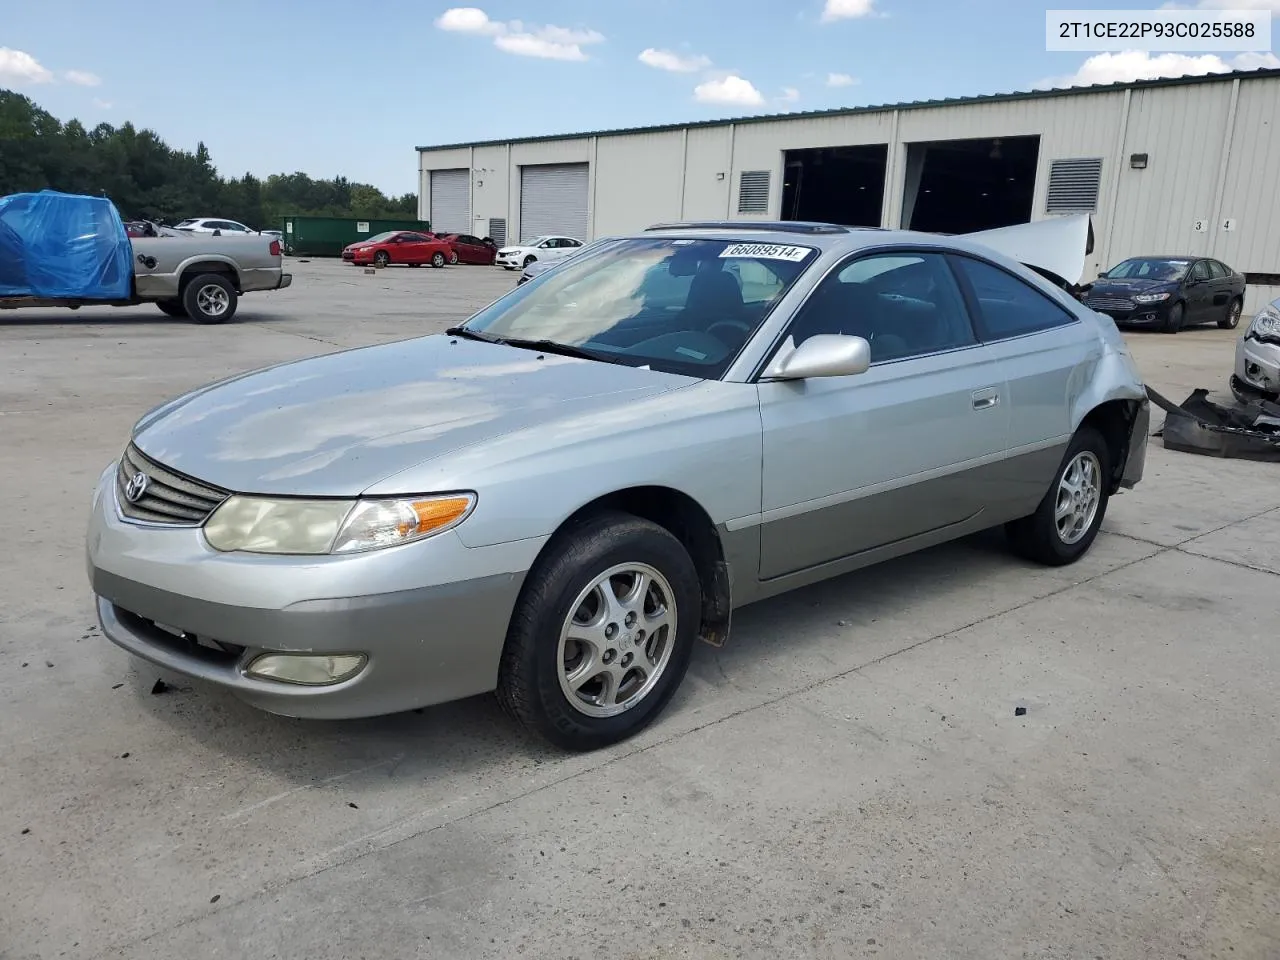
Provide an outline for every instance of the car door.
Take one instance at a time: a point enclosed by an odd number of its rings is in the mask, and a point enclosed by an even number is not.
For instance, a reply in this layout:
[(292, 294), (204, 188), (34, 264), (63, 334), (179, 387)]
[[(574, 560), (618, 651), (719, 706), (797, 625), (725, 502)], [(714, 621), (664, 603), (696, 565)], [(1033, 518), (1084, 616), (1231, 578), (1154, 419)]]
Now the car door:
[(981, 515), (988, 497), (985, 487), (1007, 446), (1009, 416), (1000, 364), (976, 337), (961, 291), (942, 252), (908, 249), (853, 256), (826, 275), (794, 317), (784, 339), (798, 344), (818, 333), (862, 335), (871, 342), (871, 368), (859, 376), (759, 383), (763, 438), (760, 578), (768, 580), (964, 523)]
[(971, 307), (980, 338), (1001, 364), (1009, 416), (1009, 442), (1007, 455), (990, 488), (995, 500), (988, 506), (994, 521), (1001, 522), (1027, 515), (1036, 509), (1060, 464), (1072, 432), (1072, 413), (1075, 400), (1090, 381), (1092, 367), (1099, 361), (1101, 347), (1097, 337), (1066, 306), (1067, 293), (1047, 293), (1002, 267), (972, 255), (952, 255), (951, 260)]
[(455, 246), (458, 252), (460, 262), (467, 264), (483, 264), (483, 249), (478, 239), (469, 235), (460, 235)]
[(405, 233), (400, 235), (400, 241), (397, 245), (401, 263), (412, 264), (422, 264), (428, 262), (436, 248), (433, 240), (423, 235), (415, 233)]
[(1186, 324), (1200, 324), (1211, 318), (1213, 297), (1212, 280), (1208, 260), (1198, 260), (1193, 264), (1186, 281)]
[(1219, 321), (1225, 318), (1228, 306), (1233, 296), (1233, 282), (1230, 270), (1223, 264), (1215, 260), (1208, 260), (1207, 263), (1210, 273), (1209, 287), (1211, 292), (1211, 301), (1209, 305), (1209, 314), (1205, 320)]

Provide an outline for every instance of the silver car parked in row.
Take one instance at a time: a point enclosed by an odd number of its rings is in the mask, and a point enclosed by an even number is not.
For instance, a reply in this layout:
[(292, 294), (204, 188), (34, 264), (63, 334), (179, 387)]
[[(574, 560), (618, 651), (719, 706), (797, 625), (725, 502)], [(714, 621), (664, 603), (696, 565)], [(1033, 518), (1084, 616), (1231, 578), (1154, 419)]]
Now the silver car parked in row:
[(120, 459), (103, 472), (93, 498), (87, 564), (105, 635), (156, 665), (216, 684), (269, 711), (300, 717), (346, 718), (390, 713), (495, 690), (508, 712), (558, 745), (587, 750), (627, 737), (657, 716), (682, 680), (697, 638), (723, 644), (733, 608), (1000, 524), (1019, 553), (1045, 564), (1069, 564), (1091, 547), (1112, 495), (1142, 477), (1149, 417), (1143, 383), (1115, 326), (1013, 259), (965, 238), (820, 225), (717, 222), (656, 227), (603, 246), (516, 288), (450, 332), (282, 364), (193, 391), (142, 417)]

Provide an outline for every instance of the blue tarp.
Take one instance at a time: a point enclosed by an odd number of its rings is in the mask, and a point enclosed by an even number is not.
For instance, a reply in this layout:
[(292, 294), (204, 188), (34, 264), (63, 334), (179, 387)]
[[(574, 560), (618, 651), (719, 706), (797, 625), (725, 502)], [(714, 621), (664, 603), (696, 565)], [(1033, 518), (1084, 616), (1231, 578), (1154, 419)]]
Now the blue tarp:
[(38, 193), (14, 194), (0, 198), (0, 297), (23, 296), (53, 299), (116, 300), (128, 298), (132, 292), (132, 248), (120, 216), (111, 201), (102, 197), (78, 196), (46, 190)]

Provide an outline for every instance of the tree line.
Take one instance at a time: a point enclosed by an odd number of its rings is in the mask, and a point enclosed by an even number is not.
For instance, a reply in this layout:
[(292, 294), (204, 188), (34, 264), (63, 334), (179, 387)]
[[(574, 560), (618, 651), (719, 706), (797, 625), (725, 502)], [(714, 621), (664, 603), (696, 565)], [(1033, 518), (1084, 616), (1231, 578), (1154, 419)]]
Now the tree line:
[(315, 179), (304, 173), (275, 174), (262, 179), (247, 173), (237, 179), (220, 177), (202, 141), (194, 153), (169, 147), (155, 132), (125, 123), (118, 128), (104, 122), (88, 130), (76, 119), (63, 123), (24, 95), (0, 88), (0, 196), (49, 189), (72, 193), (108, 196), (125, 219), (140, 218), (171, 224), (188, 217), (213, 216), (237, 220), (257, 229), (275, 228), (285, 215), (318, 215), (368, 219), (417, 217), (417, 196), (411, 193), (389, 198), (373, 185), (351, 182), (345, 177)]

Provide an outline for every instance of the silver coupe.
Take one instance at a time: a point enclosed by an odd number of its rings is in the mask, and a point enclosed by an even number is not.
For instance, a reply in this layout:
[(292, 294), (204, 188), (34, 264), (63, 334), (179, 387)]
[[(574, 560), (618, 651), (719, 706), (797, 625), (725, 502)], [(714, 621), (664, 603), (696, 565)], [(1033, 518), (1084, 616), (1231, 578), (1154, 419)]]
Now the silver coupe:
[(120, 458), (102, 473), (93, 498), (86, 559), (103, 631), (117, 645), (161, 667), (215, 684), (266, 710), (295, 717), (348, 718), (391, 713), (493, 691), (515, 719), (566, 749), (593, 749), (629, 736), (657, 717), (682, 680), (697, 639), (724, 644), (734, 608), (1001, 524), (1018, 554), (1044, 564), (1070, 564), (1091, 548), (1112, 495), (1142, 478), (1150, 416), (1142, 380), (1115, 326), (1019, 260), (969, 238), (815, 224), (719, 222), (659, 226), (618, 239), (516, 288), (449, 332), (287, 363), (222, 381), (168, 402), (140, 419)]

